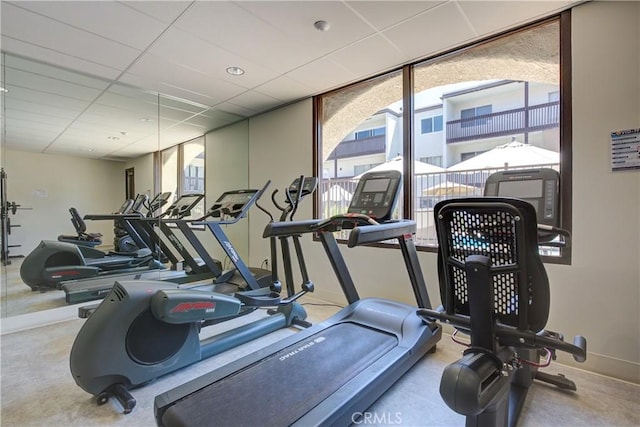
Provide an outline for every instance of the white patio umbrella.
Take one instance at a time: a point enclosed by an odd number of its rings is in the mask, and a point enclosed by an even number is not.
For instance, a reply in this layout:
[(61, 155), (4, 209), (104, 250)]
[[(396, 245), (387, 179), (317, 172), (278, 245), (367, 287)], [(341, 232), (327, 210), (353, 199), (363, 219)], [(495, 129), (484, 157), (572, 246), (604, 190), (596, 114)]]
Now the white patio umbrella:
[(422, 190), (422, 196), (450, 197), (459, 196), (476, 196), (481, 194), (481, 190), (478, 187), (446, 181)]
[[(403, 172), (403, 156), (397, 156), (373, 168), (372, 168), (363, 173), (358, 175), (353, 178), (355, 180), (359, 180), (365, 173), (370, 172), (386, 171), (391, 170), (395, 170)], [(444, 172), (444, 169), (440, 167), (426, 163), (418, 161), (414, 161), (414, 174), (420, 174)]]
[(514, 140), (514, 141), (494, 148), (465, 161), (456, 164), (448, 168), (447, 171), (458, 171), (501, 168), (508, 167), (513, 167), (530, 166), (559, 163), (559, 153)]
[(323, 192), (322, 197), (322, 201), (326, 203), (327, 202), (343, 202), (350, 201), (353, 196), (350, 192), (346, 190), (338, 184), (333, 184), (329, 189)]

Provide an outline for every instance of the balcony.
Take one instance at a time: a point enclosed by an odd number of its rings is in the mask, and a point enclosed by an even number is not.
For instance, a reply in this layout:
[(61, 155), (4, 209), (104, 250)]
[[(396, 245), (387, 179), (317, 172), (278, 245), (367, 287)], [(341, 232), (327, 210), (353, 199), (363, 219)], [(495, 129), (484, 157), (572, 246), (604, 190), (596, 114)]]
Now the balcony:
[(349, 140), (344, 140), (338, 144), (334, 150), (329, 155), (327, 160), (331, 160), (365, 155), (374, 154), (385, 153), (386, 135), (378, 135), (372, 137)]
[(448, 121), (446, 127), (447, 144), (472, 140), (502, 136), (506, 136), (521, 133), (538, 131), (559, 127), (560, 108), (559, 101), (556, 101), (537, 105), (472, 117), (470, 118)]

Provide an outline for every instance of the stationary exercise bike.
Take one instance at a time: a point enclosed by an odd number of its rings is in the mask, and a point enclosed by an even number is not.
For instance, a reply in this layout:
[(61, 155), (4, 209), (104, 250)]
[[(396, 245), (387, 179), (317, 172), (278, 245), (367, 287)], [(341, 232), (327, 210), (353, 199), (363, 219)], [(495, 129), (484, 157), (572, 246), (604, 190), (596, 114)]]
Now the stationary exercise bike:
[[(144, 384), (154, 379), (279, 329), (296, 324), (307, 326), (305, 309), (295, 301), (308, 291), (304, 290), (283, 298), (276, 291), (280, 286), (276, 277), (273, 288), (260, 287), (242, 260), (232, 251), (231, 261), (248, 286), (246, 291), (238, 291), (231, 295), (219, 292), (222, 288), (219, 283), (188, 287), (157, 281), (142, 281), (116, 282), (111, 291), (83, 325), (74, 342), (70, 356), (70, 367), (73, 378), (82, 389), (96, 396), (99, 406), (105, 403), (114, 396), (129, 414), (137, 403), (128, 390)], [(200, 341), (199, 334), (202, 328), (252, 312), (258, 308), (271, 308), (269, 316)], [(237, 206), (245, 203), (246, 197), (240, 190), (231, 198), (225, 196), (226, 203), (215, 203), (210, 212), (212, 217), (221, 219), (235, 213)], [(302, 178), (289, 187), (288, 200), (297, 204), (303, 195), (299, 188), (307, 189)], [(209, 222), (197, 222), (193, 223), (211, 226)], [(294, 206), (285, 210), (296, 211)]]
[[(439, 246), (438, 263), (442, 305), (438, 310), (420, 309), (417, 313), (428, 322), (439, 320), (448, 324), (470, 336), (470, 343), (462, 358), (446, 367), (441, 378), (440, 393), (446, 404), (456, 412), (466, 416), (466, 426), (515, 426), (524, 405), (528, 390), (535, 379), (555, 385), (564, 390), (576, 390), (575, 383), (560, 375), (550, 375), (538, 370), (554, 360), (556, 351), (569, 352), (578, 363), (586, 360), (586, 338), (577, 335), (571, 344), (564, 342), (562, 334), (545, 330), (549, 309), (550, 292), (548, 279), (539, 251), (539, 242), (547, 246), (561, 246), (569, 244), (569, 233), (554, 226), (559, 208), (556, 195), (559, 177), (552, 170), (501, 172), (488, 180), (487, 191), (501, 197), (450, 199), (437, 203), (434, 209)], [(521, 192), (527, 200), (511, 198)], [(538, 227), (538, 218), (547, 223)], [(546, 360), (541, 361), (541, 355), (546, 355)], [(536, 206), (541, 214), (536, 216)]]

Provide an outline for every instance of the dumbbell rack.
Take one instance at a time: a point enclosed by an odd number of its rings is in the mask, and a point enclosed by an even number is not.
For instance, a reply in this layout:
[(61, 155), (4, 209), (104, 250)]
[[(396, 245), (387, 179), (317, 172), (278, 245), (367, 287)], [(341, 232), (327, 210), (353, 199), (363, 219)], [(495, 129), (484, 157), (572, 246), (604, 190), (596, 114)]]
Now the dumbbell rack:
[(15, 215), (20, 206), (14, 202), (9, 202), (7, 198), (7, 175), (3, 168), (0, 171), (0, 192), (1, 204), (0, 208), (1, 224), (1, 246), (0, 261), (4, 266), (11, 264), (10, 258), (19, 257), (9, 255), (9, 248), (19, 247), (22, 245), (10, 245), (8, 241), (12, 228), (19, 227), (21, 226), (17, 224), (11, 224), (10, 214)]

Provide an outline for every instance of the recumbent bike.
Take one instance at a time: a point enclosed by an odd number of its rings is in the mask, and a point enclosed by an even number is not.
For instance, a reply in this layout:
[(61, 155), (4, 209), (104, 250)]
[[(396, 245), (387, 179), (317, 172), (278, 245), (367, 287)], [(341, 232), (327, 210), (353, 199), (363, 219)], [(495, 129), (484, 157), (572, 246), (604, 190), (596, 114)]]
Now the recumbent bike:
[[(470, 335), (470, 343), (460, 359), (446, 367), (441, 378), (440, 393), (446, 404), (456, 412), (466, 416), (466, 426), (516, 426), (529, 389), (535, 378), (568, 390), (576, 390), (575, 384), (564, 376), (547, 374), (537, 370), (554, 359), (556, 350), (568, 352), (579, 362), (586, 360), (586, 338), (577, 335), (572, 344), (564, 342), (562, 334), (544, 330), (549, 312), (550, 293), (548, 278), (540, 255), (539, 244), (547, 246), (561, 246), (569, 244), (569, 233), (556, 227), (559, 220), (558, 185), (560, 176), (551, 169), (500, 172), (487, 179), (484, 198), (465, 198), (444, 200), (435, 205), (434, 212), (439, 245), (438, 262), (441, 299), (443, 304), (438, 310), (420, 309), (417, 313), (430, 323), (436, 319)], [(546, 354), (547, 362), (541, 362), (541, 354)]]

